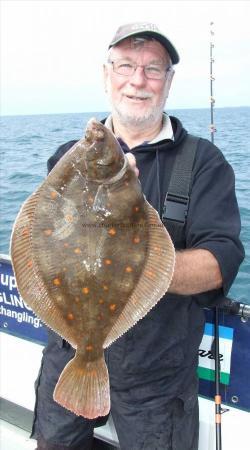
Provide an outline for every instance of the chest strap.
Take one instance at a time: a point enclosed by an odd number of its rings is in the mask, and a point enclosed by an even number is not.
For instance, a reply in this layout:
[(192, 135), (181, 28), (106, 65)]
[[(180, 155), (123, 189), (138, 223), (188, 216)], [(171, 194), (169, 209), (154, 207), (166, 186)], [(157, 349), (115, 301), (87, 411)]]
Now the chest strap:
[(183, 143), (176, 156), (167, 193), (165, 199), (163, 208), (162, 221), (165, 225), (177, 249), (178, 248), (182, 247), (181, 242), (183, 239), (183, 235), (189, 204), (189, 199), (192, 182), (192, 170), (196, 152), (198, 146), (199, 138), (188, 134)]

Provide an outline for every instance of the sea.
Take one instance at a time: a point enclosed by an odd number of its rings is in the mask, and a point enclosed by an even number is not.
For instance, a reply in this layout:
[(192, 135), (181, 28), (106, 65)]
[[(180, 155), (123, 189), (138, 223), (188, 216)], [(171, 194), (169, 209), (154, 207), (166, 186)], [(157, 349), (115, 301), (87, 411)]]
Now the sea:
[[(40, 184), (46, 176), (47, 172), (46, 161), (54, 153), (58, 146), (69, 140), (78, 139), (82, 137), (88, 120), (92, 117), (102, 119), (108, 114), (104, 112), (91, 112), (89, 113), (79, 113), (15, 116), (3, 116), (0, 120), (0, 239), (0, 254), (9, 254), (9, 246), (12, 227), (18, 212), (23, 202)], [(250, 304), (250, 153), (249, 149), (250, 143), (249, 127), (250, 121), (250, 107), (240, 107), (236, 108), (215, 108), (215, 120), (217, 132), (213, 135), (215, 143), (222, 151), (234, 169), (236, 180), (236, 190), (242, 221), (241, 238), (245, 246), (246, 256), (235, 281), (229, 293), (229, 297), (237, 301)], [(210, 109), (178, 109), (167, 112), (179, 118), (190, 133), (210, 139)]]

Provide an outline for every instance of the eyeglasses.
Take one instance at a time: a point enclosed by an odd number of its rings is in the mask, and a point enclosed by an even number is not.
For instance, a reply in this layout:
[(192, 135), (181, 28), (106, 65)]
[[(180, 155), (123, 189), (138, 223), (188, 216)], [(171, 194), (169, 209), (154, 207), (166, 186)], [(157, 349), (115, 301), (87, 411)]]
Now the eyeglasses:
[(144, 74), (147, 79), (151, 79), (160, 80), (165, 78), (167, 73), (172, 69), (172, 66), (167, 67), (162, 64), (158, 64), (140, 65), (123, 59), (114, 61), (110, 60), (109, 59), (108, 63), (112, 64), (114, 72), (120, 75), (129, 77), (133, 75), (138, 67), (143, 67)]

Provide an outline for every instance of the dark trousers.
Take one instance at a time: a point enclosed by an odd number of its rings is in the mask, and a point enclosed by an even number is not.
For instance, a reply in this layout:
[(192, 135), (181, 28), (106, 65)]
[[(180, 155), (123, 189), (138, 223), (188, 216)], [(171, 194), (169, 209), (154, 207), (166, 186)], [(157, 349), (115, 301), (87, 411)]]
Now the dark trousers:
[(91, 450), (92, 448), (92, 439), (86, 438), (86, 442), (82, 443), (72, 446), (66, 446), (62, 444), (59, 444), (48, 442), (43, 438), (40, 435), (37, 440), (37, 446), (35, 450), (69, 450), (67, 449), (74, 450)]
[[(180, 400), (176, 400), (171, 407), (157, 406), (152, 409), (151, 407), (135, 408), (125, 404), (119, 405), (119, 412), (114, 409), (113, 413), (113, 418), (119, 438), (120, 446), (121, 450), (198, 450), (198, 429), (197, 425), (198, 419), (198, 406), (196, 404), (192, 411), (184, 412), (183, 404)], [(58, 444), (45, 441), (42, 437), (38, 438), (38, 443), (37, 450), (91, 450), (92, 446), (92, 435), (87, 432), (85, 438), (81, 443), (69, 445)], [(82, 435), (84, 430), (84, 426), (78, 433)]]
[[(179, 397), (172, 399), (162, 391), (162, 379), (160, 384), (155, 383), (145, 384), (128, 389), (121, 390), (120, 387), (111, 386), (111, 411), (118, 436), (121, 450), (198, 450), (198, 430), (199, 426), (197, 392), (197, 388), (190, 388)], [(53, 391), (59, 376), (69, 359), (73, 358), (74, 350), (60, 341), (51, 340), (45, 350), (40, 373), (36, 383), (37, 402), (36, 402), (32, 437), (37, 439), (38, 445), (37, 450), (91, 450), (94, 427), (102, 425), (106, 422), (107, 417), (100, 420), (90, 420), (76, 416), (53, 401)]]
[(147, 397), (144, 402), (137, 404), (133, 401), (129, 403), (123, 401), (121, 392), (113, 392), (111, 396), (112, 402), (112, 415), (119, 439), (121, 450), (198, 450), (198, 435), (199, 427), (198, 400), (187, 409), (181, 399), (176, 399), (171, 402), (162, 398), (157, 400)]

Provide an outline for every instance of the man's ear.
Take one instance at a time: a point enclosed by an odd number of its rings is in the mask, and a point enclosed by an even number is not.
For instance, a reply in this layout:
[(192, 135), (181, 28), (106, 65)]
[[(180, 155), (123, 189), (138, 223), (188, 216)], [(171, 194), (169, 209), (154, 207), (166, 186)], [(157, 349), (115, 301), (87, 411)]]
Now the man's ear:
[(168, 73), (167, 78), (165, 89), (165, 93), (167, 99), (168, 98), (170, 89), (171, 87), (172, 81), (175, 73), (176, 72), (172, 69), (170, 73)]
[(172, 69), (170, 75), (169, 81), (170, 83), (170, 87), (175, 73), (175, 71), (176, 70)]

